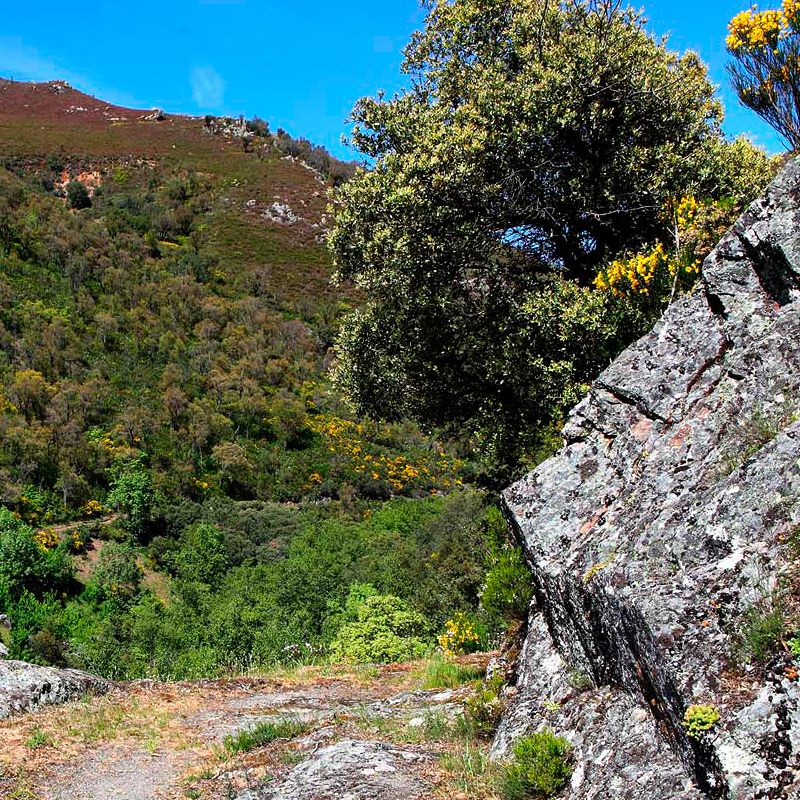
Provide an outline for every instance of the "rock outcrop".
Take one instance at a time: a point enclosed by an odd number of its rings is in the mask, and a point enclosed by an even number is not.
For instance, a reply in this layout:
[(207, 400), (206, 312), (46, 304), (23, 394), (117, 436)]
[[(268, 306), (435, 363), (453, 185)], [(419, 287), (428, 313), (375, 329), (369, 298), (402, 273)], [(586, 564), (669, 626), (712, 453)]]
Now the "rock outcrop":
[(34, 711), (43, 706), (64, 703), (88, 693), (99, 694), (106, 692), (111, 687), (108, 682), (79, 670), (45, 667), (14, 660), (0, 660), (0, 720), (9, 717), (13, 714)]
[[(791, 553), (800, 543), (800, 169), (796, 160), (788, 165), (762, 198), (751, 206), (704, 263), (702, 280), (693, 292), (671, 306), (653, 331), (626, 351), (597, 379), (586, 398), (570, 413), (561, 451), (503, 494), (505, 507), (532, 569), (535, 597), (521, 659), (516, 693), (494, 742), (499, 755), (521, 731), (548, 727), (571, 740), (575, 766), (566, 797), (651, 800), (800, 798), (800, 690), (790, 654), (779, 648), (762, 660), (745, 657), (742, 639), (756, 620), (779, 613), (780, 594), (789, 598), (799, 583)], [(694, 703), (717, 707), (721, 721), (700, 738), (688, 735), (683, 715)]]
[(318, 750), (292, 770), (286, 779), (278, 786), (247, 793), (238, 800), (419, 800), (430, 797), (431, 785), (421, 777), (421, 769), (430, 759), (425, 754), (375, 741), (344, 740)]

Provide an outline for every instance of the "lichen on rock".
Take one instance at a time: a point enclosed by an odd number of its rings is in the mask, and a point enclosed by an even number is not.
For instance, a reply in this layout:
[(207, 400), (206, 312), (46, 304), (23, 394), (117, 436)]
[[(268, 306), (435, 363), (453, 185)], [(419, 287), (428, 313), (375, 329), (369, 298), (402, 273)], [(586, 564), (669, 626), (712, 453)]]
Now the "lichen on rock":
[(44, 706), (63, 703), (80, 697), (88, 693), (103, 694), (111, 687), (109, 682), (78, 670), (46, 667), (13, 660), (0, 660), (0, 720), (15, 714), (35, 711)]
[[(494, 752), (501, 755), (521, 732), (549, 726), (572, 743), (575, 761), (568, 798), (728, 798), (739, 800), (799, 797), (800, 689), (787, 666), (792, 656), (780, 653), (757, 669), (747, 665), (737, 651), (747, 611), (776, 592), (790, 563), (786, 540), (800, 523), (800, 252), (800, 162), (794, 160), (736, 224), (706, 260), (698, 287), (669, 308), (653, 331), (623, 353), (594, 383), (587, 397), (570, 413), (562, 450), (504, 493), (504, 505), (532, 569), (535, 597), (520, 663), (517, 691), (495, 739)], [(683, 721), (686, 709), (699, 703), (719, 708), (720, 721), (703, 736), (689, 736)], [(591, 677), (593, 688), (575, 689), (571, 674)]]

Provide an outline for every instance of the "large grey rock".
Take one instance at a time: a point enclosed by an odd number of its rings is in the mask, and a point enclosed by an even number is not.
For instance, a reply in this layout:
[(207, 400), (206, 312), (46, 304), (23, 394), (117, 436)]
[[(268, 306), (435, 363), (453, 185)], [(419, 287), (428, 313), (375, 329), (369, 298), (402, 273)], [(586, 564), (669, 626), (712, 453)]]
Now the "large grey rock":
[(420, 767), (429, 760), (429, 756), (409, 749), (403, 749), (380, 742), (351, 740), (344, 740), (318, 750), (294, 768), (279, 786), (244, 793), (238, 800), (413, 800), (430, 797), (431, 786), (419, 775)]
[(64, 703), (88, 693), (98, 694), (106, 692), (111, 686), (108, 682), (84, 672), (77, 670), (45, 667), (12, 660), (1, 660), (0, 665), (0, 719), (7, 718), (13, 714), (34, 711), (43, 706)]
[[(795, 160), (729, 232), (705, 262), (700, 286), (668, 310), (652, 332), (626, 351), (598, 378), (586, 398), (574, 409), (565, 428), (562, 450), (504, 493), (504, 504), (534, 573), (535, 599), (520, 663), (517, 693), (495, 739), (494, 752), (501, 755), (520, 732), (550, 726), (574, 745), (575, 770), (567, 798), (651, 799), (706, 798), (800, 798), (800, 696), (785, 653), (758, 670), (743, 666), (736, 654), (744, 617), (754, 604), (767, 602), (791, 569), (786, 540), (800, 523), (800, 201), (800, 164)], [(699, 702), (718, 706), (722, 719), (714, 733), (699, 741), (688, 736), (682, 723), (686, 707)]]

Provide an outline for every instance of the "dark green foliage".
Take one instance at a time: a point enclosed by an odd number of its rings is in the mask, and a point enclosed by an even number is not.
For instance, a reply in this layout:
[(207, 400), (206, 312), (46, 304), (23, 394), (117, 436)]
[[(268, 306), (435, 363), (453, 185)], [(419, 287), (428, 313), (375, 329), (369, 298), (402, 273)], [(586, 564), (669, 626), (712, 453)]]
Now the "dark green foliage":
[(76, 180), (71, 180), (66, 187), (66, 194), (69, 207), (75, 210), (85, 209), (91, 206), (92, 202), (87, 189), (84, 184)]
[(517, 740), (512, 747), (513, 762), (505, 768), (502, 783), (502, 792), (505, 800), (542, 800), (556, 796), (564, 788), (571, 774), (571, 768), (569, 762), (569, 744), (565, 739), (555, 736), (551, 731), (545, 730)]
[(491, 617), (504, 620), (508, 623), (525, 620), (528, 612), (528, 607), (533, 595), (533, 587), (530, 571), (524, 561), (521, 548), (510, 544), (506, 522), (497, 508), (490, 508), (487, 512), (487, 544), (490, 551), (489, 567), (481, 595), (481, 607)]
[(47, 592), (63, 591), (68, 586), (73, 574), (71, 560), (64, 546), (47, 549), (36, 542), (33, 529), (15, 517), (8, 509), (0, 507), (0, 605), (3, 611), (13, 610), (11, 604), (25, 593), (41, 596)]

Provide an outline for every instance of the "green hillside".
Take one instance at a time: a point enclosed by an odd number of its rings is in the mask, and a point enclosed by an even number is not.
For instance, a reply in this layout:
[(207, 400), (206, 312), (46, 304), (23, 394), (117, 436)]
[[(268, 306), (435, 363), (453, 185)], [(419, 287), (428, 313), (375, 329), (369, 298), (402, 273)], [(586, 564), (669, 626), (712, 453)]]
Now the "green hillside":
[(11, 611), (11, 656), (82, 667), (120, 677), (153, 674), (200, 675), (319, 652), (331, 642), (346, 616), (348, 591), (396, 595), (423, 615), (416, 637), (428, 642), (455, 611), (475, 611), (487, 560), (502, 544), (499, 534), (488, 535), (482, 500), (461, 487), (471, 474), (468, 459), (449, 442), (428, 437), (410, 423), (385, 424), (351, 417), (325, 378), (328, 354), (341, 314), (349, 308), (353, 290), (332, 286), (323, 224), (329, 189), (351, 169), (300, 139), (270, 132), (264, 122), (177, 117), (110, 107), (60, 84), (0, 83), (0, 448), (1, 492), (0, 610)]

